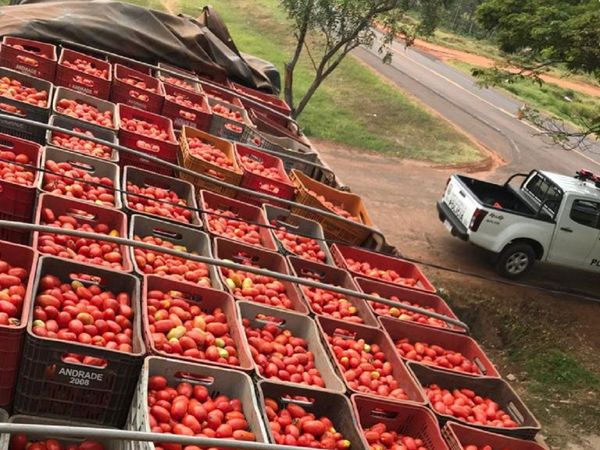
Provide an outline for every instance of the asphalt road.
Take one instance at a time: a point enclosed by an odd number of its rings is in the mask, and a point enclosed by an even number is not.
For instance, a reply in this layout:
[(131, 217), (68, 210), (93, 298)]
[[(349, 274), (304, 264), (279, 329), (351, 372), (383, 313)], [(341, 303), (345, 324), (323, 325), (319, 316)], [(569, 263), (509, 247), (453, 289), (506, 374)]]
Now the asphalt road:
[(374, 45), (372, 49), (360, 48), (354, 51), (354, 55), (404, 90), (416, 97), (501, 157), (507, 164), (495, 174), (502, 179), (507, 173), (530, 170), (534, 168), (564, 173), (573, 173), (583, 167), (600, 173), (600, 146), (596, 145), (592, 151), (567, 151), (540, 133), (535, 127), (526, 122), (516, 119), (516, 113), (521, 105), (512, 98), (493, 89), (479, 88), (471, 76), (449, 66), (436, 57), (412, 48), (405, 48), (401, 42), (395, 42), (392, 47), (393, 57), (391, 64), (384, 64)]

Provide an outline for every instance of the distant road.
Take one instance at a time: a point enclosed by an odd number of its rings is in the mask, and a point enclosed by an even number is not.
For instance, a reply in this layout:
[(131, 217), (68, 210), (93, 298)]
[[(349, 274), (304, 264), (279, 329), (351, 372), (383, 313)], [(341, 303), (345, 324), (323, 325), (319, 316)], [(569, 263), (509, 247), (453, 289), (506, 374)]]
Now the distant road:
[(414, 96), (497, 154), (509, 164), (500, 172), (522, 171), (537, 168), (565, 173), (573, 173), (580, 168), (587, 168), (595, 172), (600, 172), (600, 146), (596, 145), (593, 151), (567, 151), (543, 136), (529, 123), (518, 120), (515, 115), (520, 104), (510, 97), (494, 89), (483, 89), (477, 86), (472, 77), (449, 66), (434, 56), (412, 48), (406, 49), (402, 43), (396, 42), (392, 45), (393, 59), (391, 64), (383, 64), (375, 46), (371, 49), (360, 47), (353, 52), (355, 56), (401, 88)]

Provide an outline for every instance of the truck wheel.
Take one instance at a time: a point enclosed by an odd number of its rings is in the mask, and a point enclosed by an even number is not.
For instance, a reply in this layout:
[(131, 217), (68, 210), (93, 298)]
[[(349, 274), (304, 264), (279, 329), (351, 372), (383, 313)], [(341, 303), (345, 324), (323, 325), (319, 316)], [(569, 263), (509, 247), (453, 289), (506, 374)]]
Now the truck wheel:
[(526, 273), (533, 266), (535, 259), (535, 253), (532, 247), (525, 243), (515, 243), (507, 246), (499, 255), (496, 261), (496, 269), (503, 277), (516, 279), (520, 277)]

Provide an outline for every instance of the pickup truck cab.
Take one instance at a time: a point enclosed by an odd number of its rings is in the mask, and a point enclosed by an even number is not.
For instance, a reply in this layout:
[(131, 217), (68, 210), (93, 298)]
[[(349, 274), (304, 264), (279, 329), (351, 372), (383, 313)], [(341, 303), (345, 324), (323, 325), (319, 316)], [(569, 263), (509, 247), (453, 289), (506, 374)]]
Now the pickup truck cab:
[[(456, 174), (450, 177), (442, 200), (437, 203), (439, 218), (453, 235), (492, 252), (497, 270), (505, 277), (516, 278), (526, 273), (536, 260), (600, 273), (600, 178), (585, 170), (579, 171), (574, 177), (536, 170), (526, 174), (514, 174), (502, 186)], [(516, 180), (523, 180), (519, 185)]]

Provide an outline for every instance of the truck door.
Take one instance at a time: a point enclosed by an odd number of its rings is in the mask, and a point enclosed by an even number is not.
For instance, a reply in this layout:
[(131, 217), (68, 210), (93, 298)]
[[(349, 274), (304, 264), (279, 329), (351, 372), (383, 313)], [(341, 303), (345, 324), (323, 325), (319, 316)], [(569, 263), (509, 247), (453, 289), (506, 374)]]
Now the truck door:
[(553, 239), (547, 261), (559, 264), (582, 268), (589, 270), (600, 271), (600, 203), (582, 198), (571, 197), (566, 200), (565, 208), (558, 218)]

